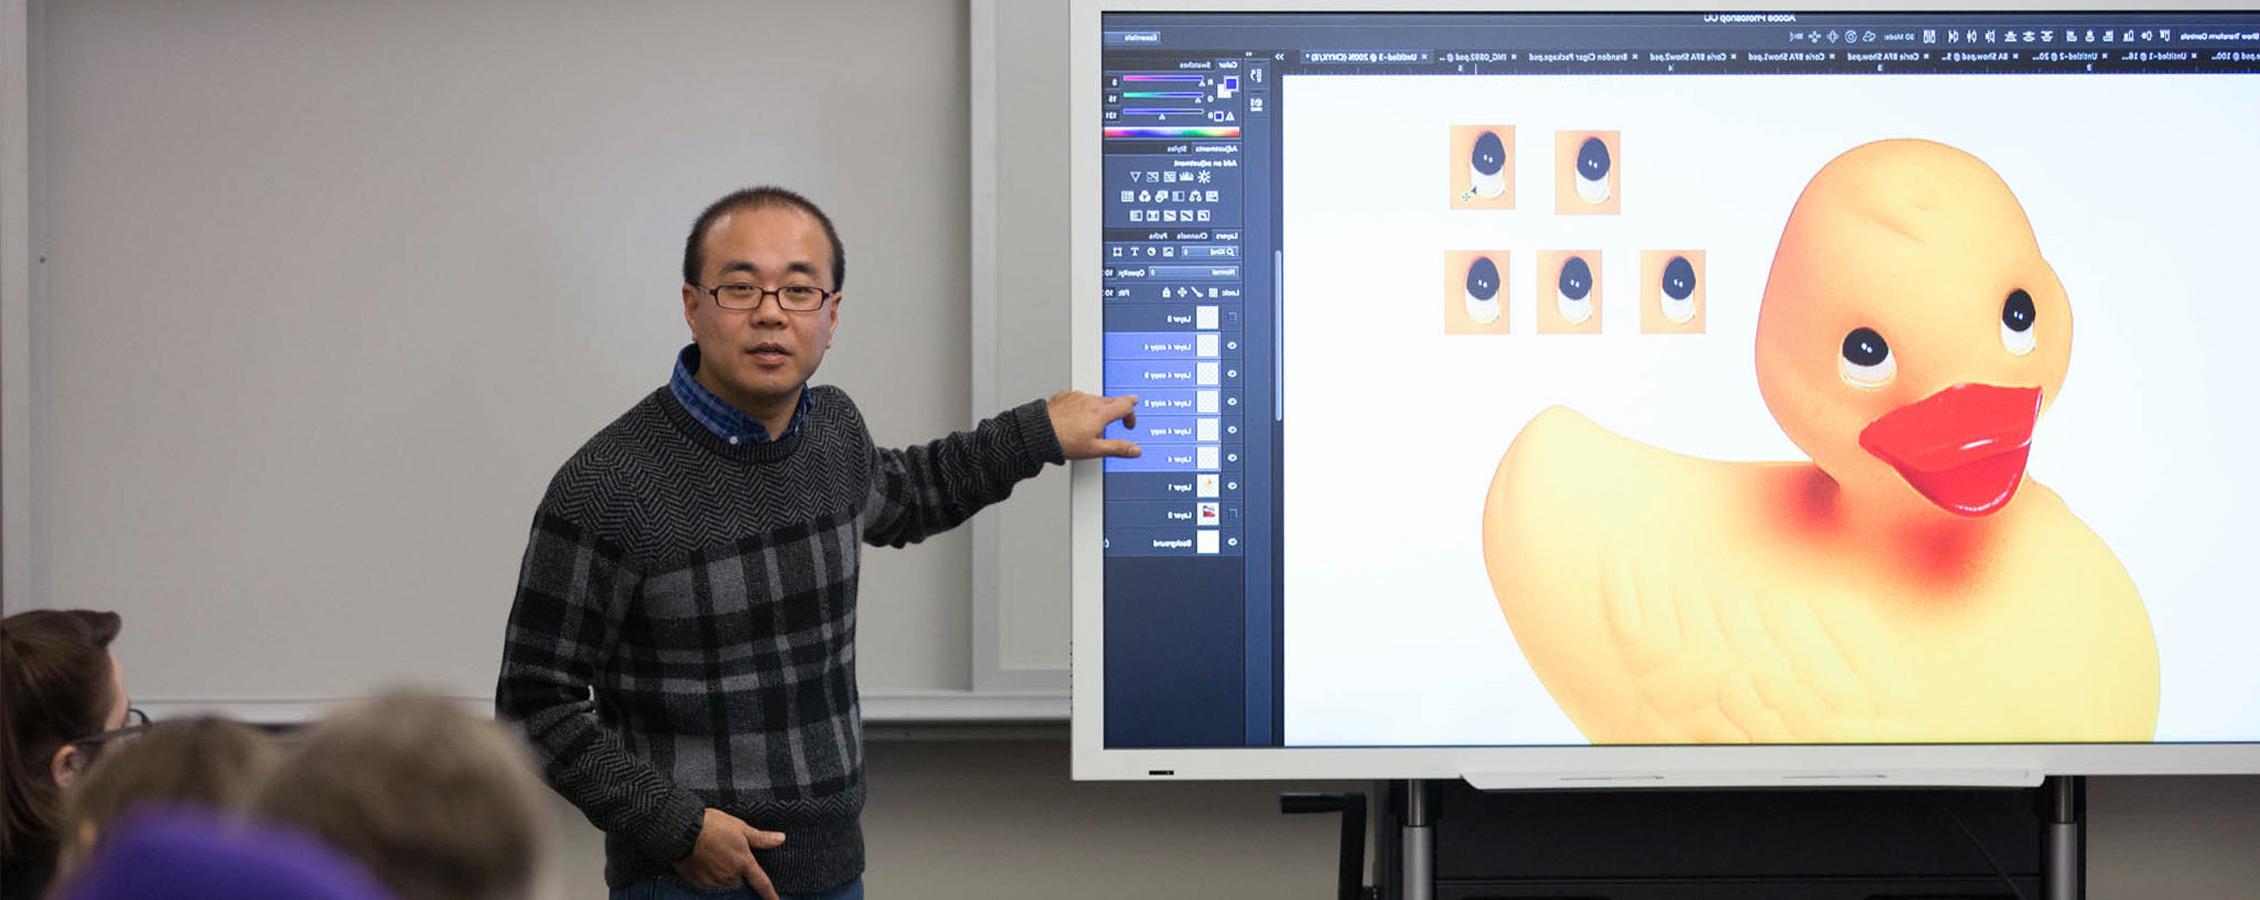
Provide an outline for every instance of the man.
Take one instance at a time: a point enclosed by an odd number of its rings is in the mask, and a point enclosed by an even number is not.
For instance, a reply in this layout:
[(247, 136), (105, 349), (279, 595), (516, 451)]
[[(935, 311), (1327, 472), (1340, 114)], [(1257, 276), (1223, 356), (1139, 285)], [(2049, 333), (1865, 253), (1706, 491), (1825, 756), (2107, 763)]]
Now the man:
[(680, 353), (673, 378), (596, 435), (558, 471), (537, 511), (506, 639), (497, 703), (502, 716), (521, 722), (543, 758), (548, 780), (606, 833), (607, 881), (615, 899), (686, 895), (742, 885), (765, 900), (800, 894), (847, 898), (861, 895), (863, 775), (853, 647), (860, 543), (901, 547), (954, 526), (1051, 462), (1139, 453), (1130, 442), (1101, 439), (1105, 425), (1130, 418), (1136, 400), (1067, 392), (1008, 411), (967, 431), (903, 451), (875, 449), (854, 403), (837, 388), (808, 386), (839, 324), (845, 258), (830, 220), (807, 199), (778, 188), (758, 188), (725, 196), (699, 216), (686, 243), (681, 300), (695, 342)]

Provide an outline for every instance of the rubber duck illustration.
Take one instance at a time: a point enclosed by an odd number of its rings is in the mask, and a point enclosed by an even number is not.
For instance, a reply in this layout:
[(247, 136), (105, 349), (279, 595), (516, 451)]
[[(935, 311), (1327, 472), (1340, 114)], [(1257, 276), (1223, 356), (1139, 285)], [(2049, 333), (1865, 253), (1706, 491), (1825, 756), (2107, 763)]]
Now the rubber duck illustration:
[(1720, 462), (1680, 454), (1625, 438), (1564, 407), (1547, 408), (1525, 425), (1497, 465), (1482, 517), (1484, 557), (1493, 590), (1530, 666), (1575, 724), (1594, 743), (1883, 743), (2149, 741), (2155, 733), (2159, 682), (2156, 643), (2137, 586), (2103, 540), (2025, 469), (2036, 426), (2063, 386), (2072, 348), (2073, 310), (2016, 197), (1997, 172), (1970, 153), (1932, 141), (1892, 140), (1861, 145), (1828, 162), (1807, 184), (1787, 220), (1760, 307), (1754, 355), (1762, 397), (1773, 417), (1810, 462)]

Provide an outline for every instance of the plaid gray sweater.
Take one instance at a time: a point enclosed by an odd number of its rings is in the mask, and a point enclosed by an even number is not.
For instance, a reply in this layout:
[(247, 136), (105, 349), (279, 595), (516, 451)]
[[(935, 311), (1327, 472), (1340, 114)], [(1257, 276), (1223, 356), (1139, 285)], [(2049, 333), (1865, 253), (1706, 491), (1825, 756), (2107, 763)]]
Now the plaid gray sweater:
[(781, 892), (826, 891), (862, 874), (864, 783), (854, 644), (860, 543), (901, 547), (956, 525), (1063, 455), (1042, 400), (1027, 404), (965, 431), (907, 450), (876, 450), (854, 403), (834, 387), (812, 387), (818, 393), (798, 431), (775, 442), (731, 446), (700, 425), (665, 387), (651, 394), (587, 442), (555, 475), (536, 513), (508, 626), (497, 694), (498, 713), (522, 726), (541, 757), (548, 780), (606, 834), (607, 882), (612, 888), (671, 869), (693, 849), (705, 807), (719, 808), (759, 828), (787, 833), (785, 845), (756, 855)]

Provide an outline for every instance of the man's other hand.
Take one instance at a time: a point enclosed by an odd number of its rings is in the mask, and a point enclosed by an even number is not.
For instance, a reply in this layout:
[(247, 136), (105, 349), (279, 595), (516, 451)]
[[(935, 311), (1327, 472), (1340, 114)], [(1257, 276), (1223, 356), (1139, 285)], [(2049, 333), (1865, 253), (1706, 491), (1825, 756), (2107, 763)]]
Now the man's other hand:
[(776, 889), (753, 855), (753, 849), (773, 849), (785, 842), (784, 833), (760, 830), (731, 815), (717, 809), (707, 808), (691, 855), (673, 863), (678, 876), (694, 885), (705, 888), (729, 888), (748, 885), (764, 900), (779, 900)]
[(1135, 428), (1137, 396), (1103, 397), (1070, 390), (1055, 394), (1047, 401), (1050, 419), (1066, 460), (1076, 460), (1110, 456), (1132, 458), (1141, 455), (1141, 449), (1132, 441), (1105, 439), (1102, 434), (1107, 425), (1120, 419), (1127, 428)]

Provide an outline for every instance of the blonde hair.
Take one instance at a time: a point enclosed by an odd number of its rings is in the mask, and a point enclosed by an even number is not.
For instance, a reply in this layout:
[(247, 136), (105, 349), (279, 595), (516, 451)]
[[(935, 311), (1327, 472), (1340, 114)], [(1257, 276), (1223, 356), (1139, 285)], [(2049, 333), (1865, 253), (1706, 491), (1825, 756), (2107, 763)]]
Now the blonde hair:
[(187, 806), (220, 812), (240, 811), (257, 782), (275, 763), (280, 753), (266, 734), (242, 723), (215, 717), (199, 717), (156, 724), (132, 739), (120, 741), (106, 750), (85, 776), (64, 793), (64, 820), (71, 830), (63, 835), (62, 869), (69, 869), (93, 850), (95, 844), (129, 813), (149, 806)]
[(364, 865), (402, 900), (500, 900), (530, 896), (547, 842), (541, 784), (532, 767), (530, 751), (516, 735), (434, 692), (395, 690), (333, 716), (314, 728), (258, 789), (250, 808), (254, 817), (308, 831)]

